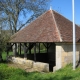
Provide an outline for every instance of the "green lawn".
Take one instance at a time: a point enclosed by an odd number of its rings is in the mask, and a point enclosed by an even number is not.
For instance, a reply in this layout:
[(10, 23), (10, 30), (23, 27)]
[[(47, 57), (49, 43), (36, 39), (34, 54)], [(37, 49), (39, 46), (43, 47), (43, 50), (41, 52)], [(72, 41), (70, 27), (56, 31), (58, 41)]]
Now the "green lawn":
[(5, 63), (6, 64), (0, 63), (0, 80), (80, 80), (80, 68), (78, 68), (74, 71), (73, 69), (72, 71), (72, 65), (71, 64), (62, 69), (59, 70), (54, 73), (52, 72), (53, 73), (49, 72), (51, 73), (46, 73), (32, 72), (26, 72), (20, 69), (13, 68), (11, 67), (7, 67), (9, 66)]
[[(2, 54), (3, 61), (4, 60), (6, 60), (6, 54), (8, 54), (4, 51)], [(13, 53), (11, 52), (9, 52), (9, 55), (13, 55)]]

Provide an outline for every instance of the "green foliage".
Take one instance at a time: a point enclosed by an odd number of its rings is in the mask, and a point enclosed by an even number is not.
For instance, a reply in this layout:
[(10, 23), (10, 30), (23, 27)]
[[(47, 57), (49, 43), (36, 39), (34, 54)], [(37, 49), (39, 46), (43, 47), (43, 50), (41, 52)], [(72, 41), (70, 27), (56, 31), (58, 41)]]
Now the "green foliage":
[[(4, 52), (2, 52), (2, 58), (5, 62), (7, 54), (4, 50)], [(9, 56), (14, 54), (13, 53), (13, 52), (9, 52)]]
[(2, 53), (5, 49), (6, 51), (6, 43), (9, 38), (10, 37), (6, 35), (4, 36), (2, 32), (0, 35), (0, 62), (3, 61), (2, 57)]
[(43, 43), (41, 43), (40, 48), (42, 50), (46, 50), (45, 45), (44, 47)]
[(72, 71), (72, 65), (71, 64), (66, 66), (66, 67), (55, 72), (56, 73), (51, 72), (47, 73), (44, 73), (40, 72), (42, 73), (36, 72), (26, 72), (20, 69), (9, 67), (8, 68), (7, 64), (5, 64), (1, 63), (0, 66), (0, 80), (79, 80), (80, 78), (80, 68), (78, 68), (74, 71), (73, 69)]
[(6, 60), (6, 52), (2, 52), (2, 59), (5, 60)]
[(0, 37), (0, 54), (2, 52), (3, 46), (3, 41)]
[(3, 52), (1, 51), (5, 50), (6, 46), (6, 42), (9, 40), (9, 36), (6, 35), (5, 38), (1, 33), (0, 38), (0, 51)]

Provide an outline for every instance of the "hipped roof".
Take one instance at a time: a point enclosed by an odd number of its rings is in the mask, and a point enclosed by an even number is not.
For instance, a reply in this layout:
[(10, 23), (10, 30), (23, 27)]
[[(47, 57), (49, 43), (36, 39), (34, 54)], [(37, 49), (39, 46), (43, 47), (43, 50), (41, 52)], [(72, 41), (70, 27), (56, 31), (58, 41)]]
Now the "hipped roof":
[[(46, 12), (40, 16), (35, 20), (32, 22), (27, 26), (23, 29), (19, 31), (16, 33), (11, 37), (9, 42), (72, 42), (72, 37), (73, 39), (72, 32), (72, 28), (73, 30), (72, 23), (72, 22), (64, 17), (58, 13), (52, 10), (50, 10)], [(80, 29), (76, 24), (76, 42), (79, 41), (80, 37)]]

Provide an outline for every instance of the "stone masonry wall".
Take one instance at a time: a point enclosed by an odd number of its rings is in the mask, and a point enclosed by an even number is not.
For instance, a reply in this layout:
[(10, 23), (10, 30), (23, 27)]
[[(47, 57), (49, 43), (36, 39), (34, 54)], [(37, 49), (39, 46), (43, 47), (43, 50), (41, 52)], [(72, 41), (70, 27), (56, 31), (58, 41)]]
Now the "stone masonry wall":
[[(68, 64), (73, 62), (73, 45), (70, 43), (57, 43), (56, 46), (56, 65), (53, 69), (54, 71), (59, 69), (63, 67)], [(77, 44), (76, 47), (76, 61), (79, 61), (79, 59), (80, 55), (79, 57), (80, 51), (80, 44)]]
[[(64, 44), (60, 47), (62, 47), (61, 52), (62, 52), (61, 59), (62, 67), (66, 66), (65, 65), (73, 62), (73, 45), (68, 43), (69, 44)], [(78, 43), (76, 46), (76, 61), (79, 61), (79, 57), (80, 49), (80, 45)]]
[(28, 60), (18, 57), (14, 58), (16, 57), (11, 57), (13, 58), (9, 59), (11, 62), (23, 65), (25, 66), (25, 69), (33, 69), (33, 71), (45, 72), (49, 72), (49, 64), (47, 63), (37, 62), (31, 61), (33, 60)]

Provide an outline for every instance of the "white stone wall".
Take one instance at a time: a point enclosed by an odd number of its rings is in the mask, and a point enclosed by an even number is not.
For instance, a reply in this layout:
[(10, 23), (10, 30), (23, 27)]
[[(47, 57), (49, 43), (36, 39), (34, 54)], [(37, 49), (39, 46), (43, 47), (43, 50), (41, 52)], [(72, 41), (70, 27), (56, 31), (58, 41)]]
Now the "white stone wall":
[[(61, 61), (61, 55), (62, 51), (60, 50), (62, 50), (61, 46), (56, 46), (56, 54), (55, 52), (56, 56), (55, 55), (56, 59), (56, 69), (60, 69), (62, 67), (61, 64), (62, 66)], [(53, 68), (53, 70), (54, 70), (54, 69)]]
[[(65, 65), (73, 62), (73, 45), (70, 43), (57, 43), (56, 46), (56, 65), (53, 69), (54, 71), (59, 69), (65, 66)], [(80, 44), (77, 44), (76, 47), (76, 61), (79, 61), (79, 59), (80, 55), (79, 57), (80, 51)]]
[[(62, 57), (61, 55), (62, 61), (62, 67), (66, 66), (65, 65), (73, 62), (73, 45), (68, 43), (66, 44), (64, 44), (60, 47), (62, 47)], [(78, 43), (76, 46), (76, 61), (79, 61), (79, 57), (80, 49), (80, 45)]]

